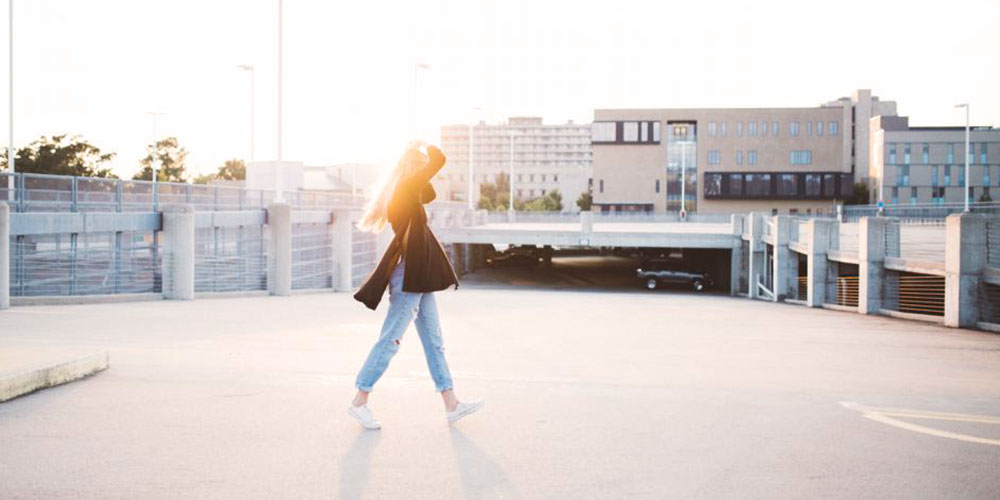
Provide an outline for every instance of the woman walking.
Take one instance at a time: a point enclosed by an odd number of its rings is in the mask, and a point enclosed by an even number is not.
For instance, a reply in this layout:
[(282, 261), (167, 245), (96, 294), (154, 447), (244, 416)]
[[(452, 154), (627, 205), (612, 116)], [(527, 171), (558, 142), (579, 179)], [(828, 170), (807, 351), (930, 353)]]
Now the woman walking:
[(353, 297), (374, 311), (388, 286), (390, 304), (379, 336), (358, 375), (355, 384), (358, 391), (347, 412), (367, 429), (379, 429), (380, 425), (367, 405), (369, 394), (398, 350), (403, 333), (414, 319), (432, 379), (443, 400), (448, 421), (453, 422), (480, 409), (484, 403), (481, 399), (463, 403), (455, 396), (451, 376), (444, 354), (438, 312), (433, 292), (443, 290), (452, 285), (458, 286), (458, 279), (443, 249), (428, 226), (423, 204), (431, 202), (437, 196), (429, 180), (444, 166), (445, 157), (437, 147), (429, 146), (425, 155), (415, 146), (410, 146), (366, 206), (359, 225), (362, 230), (379, 232), (388, 222), (395, 234), (378, 265)]

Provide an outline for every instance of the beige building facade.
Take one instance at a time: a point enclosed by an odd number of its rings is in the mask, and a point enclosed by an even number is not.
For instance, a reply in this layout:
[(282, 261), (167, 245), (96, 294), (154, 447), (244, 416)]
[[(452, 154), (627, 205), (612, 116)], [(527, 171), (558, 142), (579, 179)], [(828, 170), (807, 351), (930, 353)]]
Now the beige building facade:
[(469, 166), (472, 161), (473, 203), (478, 204), (480, 184), (495, 182), (501, 173), (512, 177), (515, 199), (526, 201), (557, 191), (561, 194), (564, 213), (580, 211), (575, 200), (587, 190), (592, 171), (591, 129), (589, 124), (545, 124), (539, 117), (513, 117), (500, 124), (450, 125), (441, 127), (441, 146), (449, 161), (433, 182), (439, 195), (451, 200), (467, 201), (469, 189)]
[[(873, 203), (882, 200), (886, 205), (963, 203), (965, 199), (966, 176), (965, 171), (965, 127), (909, 127), (908, 117), (876, 117), (871, 119), (871, 127), (869, 184)], [(1000, 199), (1000, 128), (976, 126), (970, 128), (969, 177), (970, 202)]]
[(868, 146), (868, 120), (863, 128), (856, 125), (857, 117), (877, 112), (895, 113), (895, 104), (880, 101), (868, 91), (858, 91), (851, 97), (808, 108), (600, 109), (595, 111), (592, 135), (594, 162), (593, 191), (595, 210), (603, 212), (678, 212), (681, 208), (682, 170), (684, 174), (684, 209), (711, 213), (753, 211), (780, 213), (820, 213), (833, 210), (836, 202), (851, 196), (854, 182), (863, 181), (868, 171), (866, 154), (859, 163), (858, 134), (864, 135), (864, 152)]

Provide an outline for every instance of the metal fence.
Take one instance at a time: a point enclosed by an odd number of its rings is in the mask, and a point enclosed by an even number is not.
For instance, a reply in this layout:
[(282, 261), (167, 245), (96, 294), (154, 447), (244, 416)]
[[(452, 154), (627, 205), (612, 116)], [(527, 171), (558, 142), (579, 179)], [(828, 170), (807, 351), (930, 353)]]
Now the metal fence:
[(886, 270), (883, 285), (884, 308), (900, 312), (936, 316), (944, 316), (945, 286), (945, 277)]
[[(843, 207), (844, 222), (857, 222), (862, 217), (874, 217), (878, 216), (895, 217), (907, 223), (918, 223), (922, 221), (931, 221), (943, 219), (954, 213), (962, 213), (964, 209), (964, 203), (949, 203), (945, 204), (908, 204), (886, 205), (880, 213), (878, 205), (849, 205)], [(1000, 202), (979, 202), (970, 204), (970, 211), (974, 213), (995, 214), (1000, 214)]]
[(292, 225), (292, 289), (308, 289), (331, 288), (332, 284), (333, 240), (330, 225), (321, 223), (301, 223)]
[(1000, 220), (989, 220), (986, 224), (987, 263), (991, 267), (1000, 268)]
[[(264, 209), (275, 197), (276, 191), (229, 186), (199, 185), (192, 184), (64, 176), (24, 173), (0, 173), (0, 200), (7, 201), (15, 212), (156, 212), (162, 206), (170, 204), (190, 204), (198, 211)], [(344, 193), (299, 190), (283, 192), (284, 200), (296, 209), (312, 209), (357, 206), (363, 201), (362, 197)]]
[(158, 244), (152, 231), (125, 231), (121, 232), (11, 236), (10, 289), (11, 295), (16, 297), (82, 295), (160, 292), (162, 288)]
[(195, 234), (195, 292), (205, 292), (255, 291), (267, 289), (267, 238), (268, 232), (265, 225), (231, 227), (209, 227), (197, 228)]
[(377, 251), (377, 235), (373, 233), (359, 230), (352, 225), (352, 233), (351, 237), (352, 247), (352, 260), (351, 277), (352, 287), (358, 287), (375, 267), (378, 258)]

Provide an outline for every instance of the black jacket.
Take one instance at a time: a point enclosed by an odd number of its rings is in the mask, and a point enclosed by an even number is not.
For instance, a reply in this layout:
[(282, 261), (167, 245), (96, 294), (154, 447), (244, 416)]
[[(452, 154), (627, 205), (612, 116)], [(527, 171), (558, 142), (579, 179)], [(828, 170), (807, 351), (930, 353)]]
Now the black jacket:
[(436, 194), (429, 180), (444, 166), (444, 156), (435, 148), (429, 152), (430, 163), (417, 173), (399, 182), (388, 206), (388, 218), (395, 235), (376, 267), (369, 275), (353, 297), (374, 311), (381, 300), (389, 281), (390, 276), (402, 253), (404, 236), (407, 237), (402, 291), (424, 293), (443, 290), (452, 285), (458, 286), (458, 278), (444, 250), (427, 224), (427, 215), (422, 205), (434, 201)]

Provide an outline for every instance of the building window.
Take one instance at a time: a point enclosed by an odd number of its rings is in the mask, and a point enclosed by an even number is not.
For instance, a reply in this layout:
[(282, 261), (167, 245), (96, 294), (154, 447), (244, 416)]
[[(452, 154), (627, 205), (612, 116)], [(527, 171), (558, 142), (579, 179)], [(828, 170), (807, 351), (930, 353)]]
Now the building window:
[(529, 189), (529, 198), (534, 198), (535, 196), (535, 190), (533, 189)]
[(897, 179), (896, 186), (909, 186), (909, 178), (910, 166), (900, 166), (897, 170)]
[(529, 174), (529, 180), (530, 182), (534, 182), (535, 178), (535, 175), (533, 174)]
[(910, 203), (912, 204), (916, 204), (918, 199), (917, 192), (917, 188), (915, 187), (911, 187), (910, 192)]
[(756, 165), (757, 163), (757, 151), (755, 150), (750, 150), (752, 151), (748, 151), (748, 164), (751, 165)]
[(746, 192), (749, 197), (765, 197), (770, 195), (771, 187), (770, 189), (771, 178), (771, 174), (746, 174)]
[(932, 203), (937, 204), (943, 204), (944, 201), (945, 189), (944, 187), (932, 187)]
[(728, 188), (730, 196), (743, 196), (743, 174), (729, 174), (729, 179)]
[(831, 121), (828, 125), (829, 133), (832, 136), (837, 136), (839, 133), (839, 123), (835, 121)]
[(898, 198), (899, 194), (898, 187), (892, 187), (891, 190), (890, 203), (894, 205), (898, 204)]
[(644, 143), (649, 142), (649, 128), (644, 121), (640, 127), (640, 142)]
[(767, 136), (768, 134), (768, 126), (766, 121), (761, 121), (760, 126), (760, 132), (762, 136)]
[(743, 122), (741, 121), (736, 123), (736, 134), (738, 137), (742, 137), (743, 133)]
[(773, 121), (772, 124), (772, 136), (777, 137), (779, 136), (780, 129), (779, 122), (777, 121)]
[(599, 179), (599, 192), (602, 193), (604, 192), (604, 182), (602, 178), (600, 181)]
[(592, 142), (596, 143), (607, 142), (617, 142), (617, 122), (594, 122), (591, 127)]
[(790, 130), (790, 136), (795, 137), (799, 136), (799, 122), (794, 122), (794, 121), (789, 124)]
[(889, 143), (889, 153), (888, 164), (893, 165), (897, 164), (897, 148), (895, 143)]
[(523, 198), (523, 191), (522, 189), (518, 189), (517, 192), (517, 198)]
[(958, 173), (959, 171), (958, 180), (958, 185), (960, 186), (964, 186), (966, 177), (965, 174), (965, 169), (961, 167), (958, 167)]
[(637, 142), (639, 139), (639, 122), (623, 122), (623, 142)]
[(658, 143), (660, 142), (660, 122), (658, 121), (654, 121), (656, 122), (652, 122), (653, 138), (653, 142)]
[(983, 165), (982, 169), (983, 173), (983, 186), (989, 186), (990, 184), (990, 167), (986, 165)]
[(811, 136), (813, 135), (813, 122), (809, 121), (811, 122), (807, 122), (807, 125), (808, 135)]
[(986, 165), (987, 161), (987, 143), (980, 143), (980, 164)]
[(834, 174), (823, 174), (823, 196), (828, 198), (832, 198), (836, 197), (836, 183)]
[(709, 165), (720, 165), (720, 154), (718, 150), (709, 150), (707, 156), (707, 161)]
[(558, 182), (558, 174), (553, 174), (553, 182)]
[(725, 137), (727, 136), (727, 122), (720, 122), (719, 127), (720, 136)]
[(517, 182), (519, 182), (519, 183), (523, 181), (523, 175), (519, 173), (518, 175), (517, 173)]
[(922, 159), (922, 163), (924, 164), (928, 164), (929, 162), (929, 144), (927, 143), (923, 143), (921, 149)]
[(656, 179), (655, 182), (655, 191), (656, 193), (660, 193), (660, 179)]
[(736, 156), (735, 160), (737, 165), (742, 165), (743, 161), (743, 152), (742, 150), (738, 150), (737, 152), (736, 150)]
[(904, 164), (909, 165), (911, 162), (911, 143), (905, 143), (904, 148)]
[(747, 123), (748, 131), (748, 136), (757, 136), (757, 122), (755, 121), (750, 121)]
[(930, 168), (932, 177), (931, 181), (931, 185), (935, 187), (939, 186), (939, 167), (937, 166), (933, 166), (931, 167)]
[(822, 194), (822, 176), (819, 174), (805, 174), (805, 195), (809, 197), (820, 197)]
[(798, 193), (798, 176), (794, 174), (779, 174), (778, 177), (777, 194), (784, 197), (796, 196)]
[(545, 189), (541, 189), (540, 192), (541, 196), (545, 196), (546, 192), (546, 190)]
[(716, 123), (714, 122), (709, 122), (708, 125), (707, 132), (709, 137), (715, 137), (716, 133)]
[(824, 132), (824, 123), (821, 121), (816, 123), (816, 128), (818, 137), (819, 136), (823, 136)]
[(951, 172), (952, 166), (948, 165), (943, 167), (944, 173), (944, 186), (950, 186), (951, 184)]
[(790, 165), (812, 165), (812, 157), (811, 150), (802, 150), (800, 151), (790, 151)]
[(954, 153), (955, 149), (954, 144), (949, 144), (948, 147), (947, 157), (947, 161), (945, 161), (949, 164), (953, 164), (954, 162)]
[(704, 196), (722, 196), (722, 180), (723, 174), (715, 173), (705, 173), (705, 179)]

